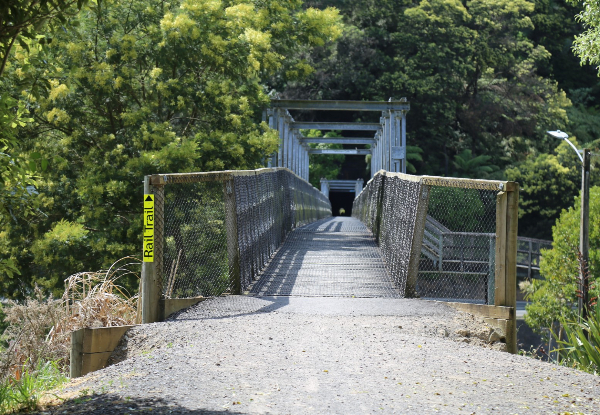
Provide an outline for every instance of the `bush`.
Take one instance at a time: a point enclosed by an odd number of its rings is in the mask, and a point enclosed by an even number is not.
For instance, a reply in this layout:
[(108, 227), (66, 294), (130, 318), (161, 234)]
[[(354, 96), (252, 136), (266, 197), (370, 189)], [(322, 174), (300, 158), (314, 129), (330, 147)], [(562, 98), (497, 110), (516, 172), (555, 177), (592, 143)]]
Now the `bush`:
[(107, 327), (134, 324), (139, 320), (137, 306), (138, 296), (132, 296), (118, 284), (120, 278), (139, 277), (139, 272), (134, 271), (140, 267), (140, 261), (135, 258), (127, 257), (118, 261), (107, 271), (77, 273), (66, 279), (64, 295), (61, 299), (44, 298), (41, 289), (36, 288), (34, 298), (28, 298), (23, 304), (10, 300), (5, 308), (7, 327), (3, 336), (9, 346), (2, 356), (0, 370), (0, 380), (23, 371), (35, 369), (40, 361), (55, 361), (65, 373), (69, 365), (70, 333), (81, 328)]
[(23, 409), (30, 410), (35, 409), (39, 401), (45, 393), (45, 392), (54, 388), (64, 382), (66, 378), (61, 372), (59, 363), (51, 361), (38, 361), (37, 367), (32, 371), (26, 369), (18, 379), (14, 378), (8, 378), (0, 382), (0, 414), (4, 414), (16, 412)]
[(561, 321), (565, 337), (564, 341), (556, 336), (561, 363), (567, 366), (573, 367), (596, 375), (600, 374), (600, 307), (596, 306), (590, 313), (587, 319), (579, 323), (572, 321)]

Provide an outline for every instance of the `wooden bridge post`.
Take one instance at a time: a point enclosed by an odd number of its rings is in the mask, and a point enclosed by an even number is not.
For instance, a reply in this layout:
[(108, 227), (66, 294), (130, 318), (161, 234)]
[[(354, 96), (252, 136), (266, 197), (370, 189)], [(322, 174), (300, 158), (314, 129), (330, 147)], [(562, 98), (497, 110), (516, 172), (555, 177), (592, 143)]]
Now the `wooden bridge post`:
[[(516, 265), (517, 253), (518, 209), (519, 188), (517, 183), (511, 182), (505, 182), (505, 188), (497, 195), (496, 222), (496, 245), (494, 305), (516, 308)], [(506, 334), (507, 352), (517, 353), (516, 328), (516, 317), (506, 321)]]
[[(144, 183), (144, 195), (153, 195), (152, 212), (148, 211), (144, 207), (144, 222), (146, 222), (146, 214), (152, 214), (152, 234), (153, 238), (152, 245), (152, 257), (150, 261), (145, 252), (143, 254), (144, 258), (142, 263), (141, 288), (142, 302), (142, 324), (151, 323), (159, 321), (161, 317), (160, 302), (162, 287), (162, 243), (164, 219), (164, 186), (154, 186), (151, 180), (153, 176), (145, 176)], [(147, 246), (143, 248), (146, 250)]]
[(242, 288), (240, 266), (240, 256), (238, 240), (237, 213), (235, 188), (233, 177), (223, 183), (226, 223), (227, 245), (230, 285), (232, 294), (242, 294)]

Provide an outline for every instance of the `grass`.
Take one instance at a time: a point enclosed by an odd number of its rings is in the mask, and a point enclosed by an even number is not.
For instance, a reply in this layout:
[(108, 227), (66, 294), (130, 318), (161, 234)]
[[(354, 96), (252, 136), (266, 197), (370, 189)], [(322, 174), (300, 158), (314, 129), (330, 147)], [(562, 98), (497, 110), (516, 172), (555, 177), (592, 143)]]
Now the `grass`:
[(43, 395), (66, 380), (66, 376), (69, 366), (70, 336), (73, 331), (84, 328), (110, 327), (134, 324), (139, 321), (138, 296), (131, 296), (119, 283), (124, 278), (139, 277), (140, 262), (137, 258), (127, 257), (115, 262), (107, 271), (76, 273), (65, 280), (65, 293), (61, 299), (45, 298), (41, 291), (36, 288), (35, 296), (23, 302), (8, 301), (1, 310), (5, 313), (5, 321), (8, 325), (1, 338), (5, 349), (0, 346), (0, 414), (34, 409)]
[(32, 370), (25, 368), (18, 378), (14, 376), (7, 377), (0, 384), (0, 414), (8, 414), (25, 410), (32, 410), (36, 408), (41, 398), (50, 390), (65, 382), (68, 379), (63, 375), (57, 362), (39, 360), (36, 368)]
[(587, 319), (581, 322), (562, 322), (565, 339), (556, 339), (559, 346), (557, 350), (560, 356), (560, 360), (561, 364), (572, 367), (591, 373), (598, 375), (600, 374), (600, 306), (596, 306), (590, 313)]

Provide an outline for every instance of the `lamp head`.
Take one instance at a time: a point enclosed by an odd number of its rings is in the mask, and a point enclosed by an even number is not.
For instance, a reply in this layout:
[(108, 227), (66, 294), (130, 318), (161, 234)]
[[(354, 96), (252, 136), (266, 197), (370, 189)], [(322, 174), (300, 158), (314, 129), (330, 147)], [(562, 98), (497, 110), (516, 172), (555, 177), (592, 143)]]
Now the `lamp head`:
[(547, 135), (548, 134), (553, 137), (565, 140), (568, 139), (568, 134), (559, 130), (555, 130), (557, 131), (547, 131)]

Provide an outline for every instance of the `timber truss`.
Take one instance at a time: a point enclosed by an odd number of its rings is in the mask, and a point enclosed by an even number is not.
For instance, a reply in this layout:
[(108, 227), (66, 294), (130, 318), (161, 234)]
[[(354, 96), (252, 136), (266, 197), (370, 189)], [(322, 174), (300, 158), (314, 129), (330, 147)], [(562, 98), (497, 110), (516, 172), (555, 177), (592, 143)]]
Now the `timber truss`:
[[(323, 101), (271, 99), (271, 107), (265, 114), (271, 128), (279, 131), (279, 151), (272, 159), (271, 166), (287, 167), (305, 180), (309, 180), (309, 154), (318, 154), (371, 155), (371, 176), (381, 169), (393, 172), (406, 172), (406, 114), (411, 107), (404, 97), (398, 101)], [(367, 111), (381, 112), (380, 123), (296, 122), (288, 110)], [(365, 132), (365, 137), (307, 138), (300, 133), (301, 129), (352, 131)], [(369, 145), (369, 149), (310, 149), (310, 143), (323, 143)]]

